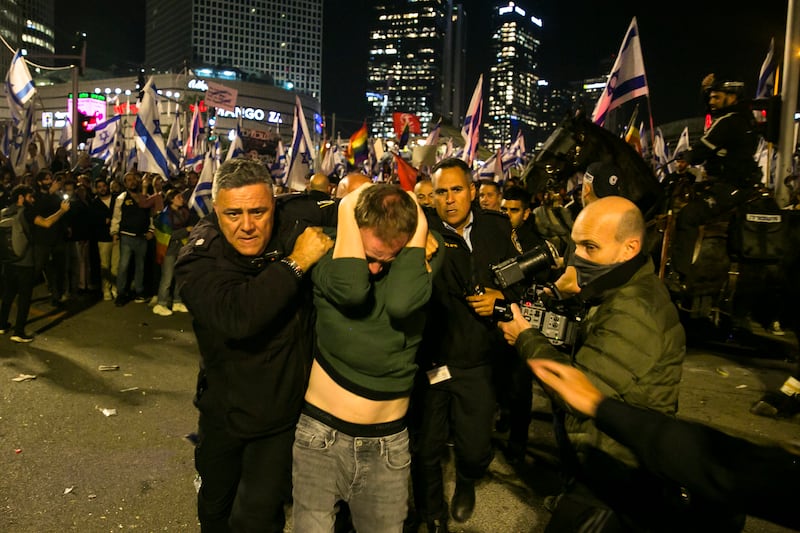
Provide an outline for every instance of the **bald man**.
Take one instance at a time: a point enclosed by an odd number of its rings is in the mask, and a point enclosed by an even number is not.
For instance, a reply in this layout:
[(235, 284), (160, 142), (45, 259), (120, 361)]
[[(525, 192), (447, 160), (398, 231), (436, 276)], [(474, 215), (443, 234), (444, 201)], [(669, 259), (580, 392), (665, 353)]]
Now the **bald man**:
[[(685, 348), (685, 334), (676, 310), (648, 255), (642, 252), (646, 223), (636, 205), (621, 196), (606, 196), (586, 205), (575, 220), (571, 235), (576, 247), (571, 262), (577, 274), (575, 291), (584, 303), (585, 317), (579, 326), (578, 340), (572, 357), (557, 349), (521, 315), (516, 304), (512, 305), (514, 320), (498, 323), (506, 339), (524, 359), (552, 359), (580, 368), (604, 395), (636, 406), (674, 415), (677, 409), (678, 391)], [(556, 530), (578, 530), (580, 525), (570, 521), (581, 515), (573, 505), (588, 506), (585, 511), (590, 514), (593, 508), (613, 507), (635, 522), (640, 516), (636, 504), (649, 510), (664, 499), (657, 497), (650, 503), (646, 498), (662, 488), (658, 480), (639, 470), (637, 460), (629, 450), (597, 429), (592, 420), (576, 413), (568, 412), (557, 429), (569, 438), (561, 441), (567, 454), (578, 459), (567, 474), (577, 481), (560, 500), (551, 519)], [(582, 501), (578, 503), (569, 495), (588, 490), (596, 505)], [(620, 502), (602, 499), (626, 494), (629, 501)], [(661, 509), (651, 509), (656, 515)]]
[(336, 190), (336, 198), (341, 199), (349, 193), (354, 191), (362, 185), (366, 183), (372, 183), (370, 177), (358, 172), (351, 172), (342, 179), (339, 183)]
[(309, 180), (307, 187), (307, 191), (316, 191), (321, 192), (325, 194), (330, 197), (331, 190), (331, 186), (330, 181), (327, 175), (320, 173), (315, 173)]

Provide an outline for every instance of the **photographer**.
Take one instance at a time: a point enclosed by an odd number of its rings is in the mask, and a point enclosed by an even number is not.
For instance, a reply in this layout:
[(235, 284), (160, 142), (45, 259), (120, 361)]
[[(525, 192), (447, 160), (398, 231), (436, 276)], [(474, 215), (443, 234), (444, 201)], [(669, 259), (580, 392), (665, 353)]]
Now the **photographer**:
[[(576, 250), (570, 260), (577, 274), (577, 292), (586, 309), (572, 358), (555, 348), (549, 340), (527, 322), (516, 305), (512, 306), (514, 320), (498, 324), (507, 340), (526, 359), (552, 359), (571, 364), (585, 372), (604, 395), (671, 415), (676, 412), (682, 360), (685, 352), (685, 334), (667, 290), (655, 274), (652, 262), (642, 251), (645, 229), (644, 219), (635, 204), (620, 196), (609, 196), (592, 202), (580, 212), (571, 231)], [(598, 430), (593, 421), (577, 413), (554, 410), (568, 483), (554, 510), (549, 530), (576, 530), (588, 520), (609, 516), (610, 509), (614, 511), (614, 519), (651, 528), (662, 520), (667, 524), (673, 511), (661, 508), (659, 495), (663, 488), (659, 481), (641, 471), (631, 451)]]

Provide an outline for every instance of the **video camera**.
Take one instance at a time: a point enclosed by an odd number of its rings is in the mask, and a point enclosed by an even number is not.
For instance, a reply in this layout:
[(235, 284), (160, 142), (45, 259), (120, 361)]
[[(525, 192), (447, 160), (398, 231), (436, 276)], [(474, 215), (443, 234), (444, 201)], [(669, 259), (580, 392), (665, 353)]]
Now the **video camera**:
[[(584, 311), (582, 303), (573, 299), (562, 299), (560, 293), (552, 283), (541, 285), (532, 283), (523, 295), (519, 303), (522, 315), (555, 346), (567, 348), (574, 346)], [(496, 281), (502, 289), (531, 277), (537, 273), (556, 266), (559, 256), (557, 250), (548, 240), (544, 244), (536, 247), (521, 255), (490, 266)], [(503, 300), (496, 300), (493, 317), (497, 321), (509, 321), (513, 317), (509, 304)], [(549, 288), (553, 296), (547, 294), (544, 288)]]

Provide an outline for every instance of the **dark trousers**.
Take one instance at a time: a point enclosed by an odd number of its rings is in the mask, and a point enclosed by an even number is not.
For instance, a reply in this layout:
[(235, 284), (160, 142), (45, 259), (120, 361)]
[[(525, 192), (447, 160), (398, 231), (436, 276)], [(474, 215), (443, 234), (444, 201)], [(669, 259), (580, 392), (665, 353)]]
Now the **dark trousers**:
[(285, 525), (284, 505), (291, 501), (292, 450), (295, 428), (291, 427), (280, 433), (266, 437), (251, 439), (240, 439), (228, 433), (221, 422), (200, 414), (199, 423), (199, 440), (195, 453), (195, 465), (202, 481), (198, 496), (198, 515), (203, 533), (251, 532), (282, 533)]
[(427, 521), (448, 519), (448, 506), (445, 501), (441, 461), (448, 439), (453, 438), (457, 474), (465, 479), (478, 480), (484, 475), (493, 457), (491, 437), (495, 406), (491, 367), (485, 365), (468, 369), (449, 368), (451, 379), (430, 386), (423, 372), (424, 381), (418, 384), (415, 401), (412, 437), (412, 480), (416, 509), (423, 519)]
[(34, 244), (34, 275), (38, 276), (40, 272), (44, 273), (49, 291), (53, 300), (58, 300), (64, 293), (64, 288), (66, 273), (66, 241), (60, 240), (51, 245), (41, 244)]
[(508, 452), (512, 455), (523, 456), (526, 450), (528, 441), (528, 432), (531, 421), (533, 373), (527, 363), (518, 356), (515, 349), (509, 346), (508, 349), (498, 350), (495, 355), (493, 374), (498, 404), (502, 414), (508, 416), (509, 428)]
[(29, 312), (34, 284), (34, 268), (30, 266), (19, 266), (12, 264), (4, 265), (5, 282), (0, 309), (0, 325), (7, 325), (12, 304), (17, 298), (17, 315), (14, 327), (14, 335), (24, 335)]

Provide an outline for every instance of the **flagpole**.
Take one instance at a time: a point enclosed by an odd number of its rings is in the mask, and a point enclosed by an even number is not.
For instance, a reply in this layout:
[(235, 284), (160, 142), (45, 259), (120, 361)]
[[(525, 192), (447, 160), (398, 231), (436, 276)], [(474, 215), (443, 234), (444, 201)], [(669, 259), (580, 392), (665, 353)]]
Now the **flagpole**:
[(71, 164), (73, 165), (77, 164), (78, 138), (78, 127), (79, 129), (78, 118), (79, 115), (78, 110), (78, 65), (72, 65), (72, 118), (72, 159)]
[(782, 207), (788, 204), (789, 198), (783, 181), (780, 177), (793, 174), (794, 132), (794, 116), (798, 94), (798, 75), (800, 71), (800, 57), (794, 52), (800, 43), (800, 7), (797, 0), (789, 0), (787, 10), (786, 30), (784, 52), (784, 73), (781, 92), (783, 104), (781, 108), (778, 169), (779, 179), (776, 180), (775, 195), (778, 204)]

